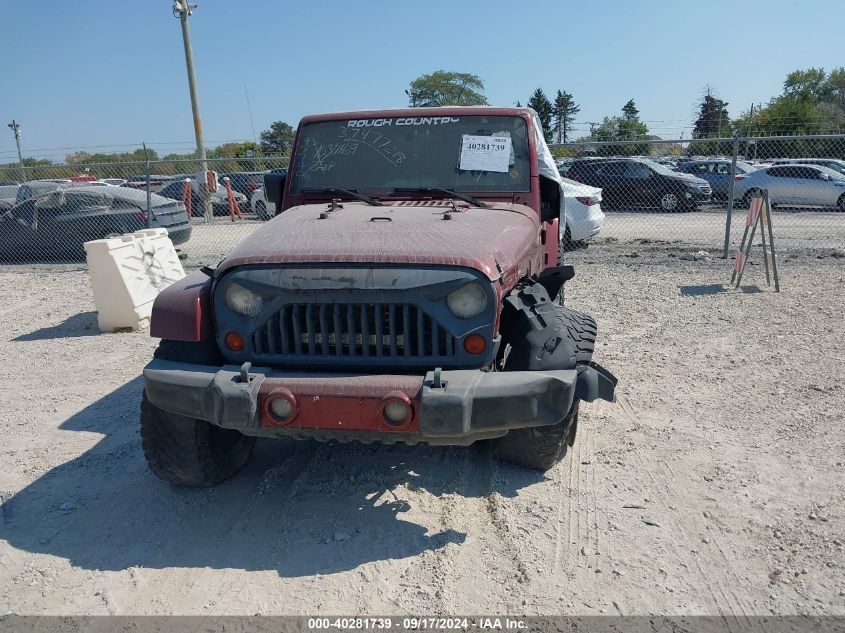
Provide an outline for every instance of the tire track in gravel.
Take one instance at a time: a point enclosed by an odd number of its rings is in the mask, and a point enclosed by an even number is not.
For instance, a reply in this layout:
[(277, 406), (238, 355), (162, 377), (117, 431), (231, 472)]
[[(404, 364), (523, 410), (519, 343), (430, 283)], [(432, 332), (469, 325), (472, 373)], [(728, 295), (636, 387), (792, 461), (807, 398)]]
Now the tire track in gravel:
[[(747, 608), (731, 588), (736, 582), (726, 585), (721, 574), (717, 577), (702, 566), (699, 556), (690, 553), (689, 544), (694, 543), (681, 520), (677, 517), (677, 513), (666, 512), (661, 518), (661, 525), (667, 527), (667, 543), (678, 565), (688, 571), (695, 569), (701, 582), (691, 582), (686, 578), (682, 578), (690, 592), (696, 593), (702, 585), (710, 596), (719, 616), (730, 616), (723, 619), (728, 631), (733, 631), (737, 626), (731, 626), (731, 616), (742, 616), (748, 613)], [(639, 462), (640, 470), (647, 476), (643, 481), (647, 486), (649, 498), (658, 501), (661, 507), (667, 507), (671, 504), (664, 492), (670, 486), (670, 482), (678, 482), (678, 478), (666, 478), (664, 461), (647, 462), (640, 454), (635, 453), (634, 461)], [(723, 572), (736, 578), (728, 564)], [(656, 476), (652, 467), (656, 464), (659, 471)], [(682, 490), (676, 490), (680, 494), (687, 494)], [(679, 543), (685, 543), (684, 548)]]
[[(721, 556), (724, 565), (725, 575), (733, 576), (733, 581), (726, 584), (722, 581), (724, 576), (720, 574), (715, 576), (701, 565), (700, 557), (686, 555), (687, 549), (678, 547), (677, 539), (672, 539), (673, 548), (680, 561), (693, 561), (701, 576), (707, 580), (708, 586), (715, 586), (721, 595), (723, 603), (731, 609), (727, 615), (741, 617), (746, 622), (738, 629), (745, 631), (755, 629), (760, 625), (747, 616), (753, 612), (749, 604), (745, 601), (732, 588), (736, 586), (741, 586), (745, 583), (735, 572), (735, 563), (728, 559), (718, 538), (712, 532), (708, 537), (713, 548), (717, 550)], [(684, 480), (677, 477), (675, 472), (669, 463), (660, 459), (656, 463), (661, 472), (662, 481), (658, 484), (652, 472), (648, 471), (649, 480), (652, 484), (652, 490), (665, 506), (669, 504), (664, 492), (669, 482), (678, 482)], [(682, 522), (673, 515), (666, 515), (677, 531), (682, 537), (683, 542), (688, 544), (694, 542)], [(713, 597), (718, 607), (720, 602)], [(730, 630), (729, 622), (725, 625)], [(677, 552), (684, 552), (683, 556)]]
[(507, 506), (515, 504), (515, 499), (508, 504), (496, 489), (501, 464), (491, 453), (488, 458), (490, 462), (484, 508), (488, 516), (495, 535), (502, 546), (502, 550), (499, 556), (490, 557), (497, 562), (508, 561), (510, 566), (500, 577), (504, 590), (503, 595), (510, 598), (508, 607), (509, 611), (519, 611), (522, 607), (522, 602), (525, 598), (525, 585), (529, 579), (528, 569), (525, 561), (519, 550), (519, 543), (525, 540), (514, 534), (510, 526), (519, 524), (519, 517), (512, 521), (507, 515), (511, 509)]
[[(440, 525), (443, 530), (452, 530), (461, 531), (465, 526), (458, 521), (460, 514), (459, 503), (466, 502), (464, 495), (468, 487), (468, 472), (471, 466), (471, 449), (457, 450), (458, 464), (454, 478), (446, 484), (445, 498), (440, 507)], [(459, 590), (456, 586), (459, 582), (456, 572), (457, 565), (456, 556), (450, 556), (444, 547), (432, 552), (437, 557), (443, 573), (438, 573), (430, 580), (431, 584), (435, 588), (434, 595), (438, 603), (440, 613), (447, 614), (454, 613), (455, 606), (454, 599)]]

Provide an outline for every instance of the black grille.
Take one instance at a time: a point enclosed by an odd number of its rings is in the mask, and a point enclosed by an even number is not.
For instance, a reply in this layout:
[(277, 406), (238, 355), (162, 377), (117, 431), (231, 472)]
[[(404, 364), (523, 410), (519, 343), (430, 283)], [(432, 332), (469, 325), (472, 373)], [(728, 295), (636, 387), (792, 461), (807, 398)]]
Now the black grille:
[(253, 353), (258, 356), (388, 358), (450, 358), (456, 355), (456, 339), (435, 320), (414, 304), (349, 303), (341, 304), (294, 303), (285, 305), (252, 335)]

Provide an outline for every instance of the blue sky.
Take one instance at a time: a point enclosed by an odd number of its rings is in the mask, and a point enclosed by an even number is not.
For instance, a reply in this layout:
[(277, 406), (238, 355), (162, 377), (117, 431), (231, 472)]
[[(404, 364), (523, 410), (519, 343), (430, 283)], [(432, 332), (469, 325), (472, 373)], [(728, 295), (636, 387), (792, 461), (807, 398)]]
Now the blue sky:
[[(727, 101), (732, 115), (779, 92), (786, 73), (794, 69), (821, 66), (827, 69), (845, 63), (845, 41), (842, 37), (843, 1), (748, 0), (527, 2), (468, 0), (407, 2), (200, 0), (191, 25), (203, 123), (208, 144), (253, 138), (243, 85), (247, 82), (257, 134), (276, 119), (295, 123), (307, 113), (406, 105), (405, 87), (418, 75), (440, 69), (473, 72), (484, 80), (489, 103), (507, 105), (526, 100), (538, 85), (551, 97), (558, 88), (571, 92), (581, 107), (578, 122), (595, 121), (617, 112), (632, 97), (651, 130), (667, 139), (689, 129), (695, 102), (708, 83)], [(24, 154), (59, 159), (72, 147), (102, 152), (128, 148), (145, 141), (161, 153), (192, 150), (193, 132), (179, 23), (171, 14), (168, 0), (43, 0), (39, 2), (0, 0), (3, 26), (0, 55), (5, 62), (0, 92), (0, 163), (14, 159), (14, 139), (5, 124), (15, 117), (22, 125)]]

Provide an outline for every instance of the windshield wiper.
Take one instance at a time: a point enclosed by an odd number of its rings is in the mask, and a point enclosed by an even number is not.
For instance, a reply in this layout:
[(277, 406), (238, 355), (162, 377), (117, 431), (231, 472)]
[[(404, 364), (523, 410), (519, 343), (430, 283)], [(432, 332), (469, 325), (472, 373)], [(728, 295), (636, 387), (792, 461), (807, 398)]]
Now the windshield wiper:
[(353, 191), (337, 188), (315, 188), (313, 189), (302, 189), (301, 191), (306, 194), (311, 193), (315, 193), (338, 194), (347, 196), (364, 202), (373, 206), (384, 206), (381, 202), (365, 195)]
[(394, 189), (394, 193), (439, 193), (454, 197), (469, 203), (476, 207), (487, 208), (487, 205), (483, 202), (473, 197), (450, 189), (435, 187), (419, 187), (415, 188), (398, 188)]

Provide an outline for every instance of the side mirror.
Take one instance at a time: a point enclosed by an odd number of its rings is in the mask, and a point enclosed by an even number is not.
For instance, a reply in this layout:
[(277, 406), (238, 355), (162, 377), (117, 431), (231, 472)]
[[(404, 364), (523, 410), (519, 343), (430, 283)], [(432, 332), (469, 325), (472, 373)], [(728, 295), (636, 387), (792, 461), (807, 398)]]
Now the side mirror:
[(286, 173), (268, 173), (264, 175), (264, 182), (265, 198), (276, 205), (280, 212), (283, 197), (286, 177)]

